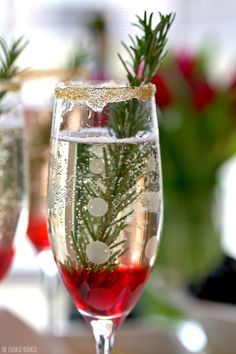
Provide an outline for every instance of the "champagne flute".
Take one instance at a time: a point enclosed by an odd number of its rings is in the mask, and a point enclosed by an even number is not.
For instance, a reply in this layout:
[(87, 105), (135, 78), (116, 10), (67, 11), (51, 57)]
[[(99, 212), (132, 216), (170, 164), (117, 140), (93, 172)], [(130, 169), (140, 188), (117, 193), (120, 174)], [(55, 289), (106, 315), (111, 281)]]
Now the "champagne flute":
[(156, 109), (154, 99), (155, 88), (151, 83), (138, 87), (116, 84), (114, 82), (90, 83), (68, 82), (58, 84), (55, 90), (55, 100), (51, 136), (48, 205), (49, 234), (54, 257), (63, 281), (77, 309), (92, 328), (96, 342), (97, 354), (111, 353), (115, 331), (120, 325), (137, 302), (148, 279), (157, 254), (162, 221), (162, 189), (161, 168)]
[(56, 325), (57, 312), (56, 305), (56, 295), (58, 291), (58, 273), (57, 268), (53, 260), (53, 256), (50, 248), (47, 229), (47, 183), (50, 131), (52, 112), (52, 101), (55, 84), (58, 80), (54, 76), (55, 72), (40, 70), (35, 71), (31, 70), (24, 73), (24, 83), (22, 91), (23, 101), (24, 99), (25, 116), (27, 127), (27, 141), (29, 165), (29, 221), (27, 231), (27, 235), (36, 252), (36, 258), (40, 273), (41, 280), (45, 297), (46, 313), (45, 324), (50, 332), (54, 332)]
[(21, 100), (19, 95), (20, 87), (18, 83), (11, 80), (0, 80), (0, 280), (2, 280), (9, 269), (13, 259), (15, 251), (14, 244), (14, 239), (17, 234), (25, 234), (27, 223), (27, 209), (26, 186), (25, 168), (24, 145), (24, 136), (23, 132), (24, 122), (22, 110)]

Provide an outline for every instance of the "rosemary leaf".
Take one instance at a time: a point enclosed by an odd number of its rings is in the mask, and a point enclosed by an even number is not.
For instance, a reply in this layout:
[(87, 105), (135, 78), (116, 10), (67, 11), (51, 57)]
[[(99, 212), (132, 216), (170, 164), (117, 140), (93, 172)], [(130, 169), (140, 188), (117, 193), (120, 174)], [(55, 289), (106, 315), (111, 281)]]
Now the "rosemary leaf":
[(134, 36), (136, 37), (129, 36), (132, 45), (129, 46), (122, 42), (122, 44), (126, 51), (131, 61), (125, 61), (119, 53), (118, 55), (120, 60), (126, 71), (128, 81), (131, 86), (138, 86), (150, 82), (157, 71), (161, 62), (166, 54), (165, 50), (168, 32), (174, 20), (175, 15), (171, 13), (166, 15), (159, 13), (160, 20), (154, 28), (152, 24), (153, 20), (153, 14), (152, 12), (148, 18), (145, 10), (143, 19), (137, 15), (138, 23), (132, 24), (141, 30), (141, 36)]
[(15, 77), (17, 75), (25, 71), (18, 68), (20, 67), (16, 66), (16, 61), (25, 48), (28, 44), (28, 41), (25, 41), (23, 37), (20, 37), (14, 41), (9, 46), (6, 42), (3, 37), (0, 37), (0, 79), (11, 79)]

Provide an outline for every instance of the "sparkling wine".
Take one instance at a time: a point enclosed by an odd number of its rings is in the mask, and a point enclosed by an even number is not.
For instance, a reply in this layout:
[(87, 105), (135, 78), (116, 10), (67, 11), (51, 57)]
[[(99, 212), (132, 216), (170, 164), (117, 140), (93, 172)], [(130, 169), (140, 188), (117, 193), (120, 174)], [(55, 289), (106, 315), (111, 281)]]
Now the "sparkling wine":
[[(27, 235), (38, 252), (49, 249), (49, 243), (47, 230), (46, 211), (47, 180), (48, 174), (48, 158), (49, 140), (51, 119), (52, 113), (51, 108), (51, 104), (44, 102), (43, 107), (33, 106), (31, 90), (28, 90), (30, 101), (25, 103), (31, 106), (25, 110), (25, 115), (27, 127), (27, 142), (29, 162), (29, 222), (27, 231)], [(38, 100), (38, 90), (36, 94), (37, 99), (35, 103), (43, 102)], [(45, 85), (42, 86), (44, 89)]]
[(2, 280), (9, 269), (14, 257), (15, 252), (14, 248), (0, 248), (0, 281)]
[(22, 225), (26, 223), (27, 221), (24, 214), (26, 203), (25, 190), (24, 167), (25, 169), (23, 154), (23, 130), (21, 125), (14, 122), (10, 119), (2, 124), (0, 130), (0, 190), (0, 272), (1, 278), (9, 267), (14, 255), (13, 240), (15, 235), (22, 232)]
[(124, 317), (136, 303), (150, 272), (151, 267), (155, 260), (159, 239), (161, 215), (160, 169), (158, 164), (159, 154), (155, 137), (151, 133), (138, 138), (113, 139), (104, 128), (98, 128), (67, 134), (62, 132), (57, 139), (52, 138), (51, 145), (51, 153), (49, 199), (49, 231), (51, 238), (53, 251), (64, 282), (72, 297), (76, 306), (86, 316), (113, 318)]
[(27, 234), (29, 238), (38, 251), (49, 249), (50, 246), (49, 243), (47, 228), (46, 216), (29, 215), (29, 222), (27, 230)]
[(118, 318), (125, 314), (129, 313), (137, 301), (142, 291), (146, 281), (150, 273), (150, 268), (146, 266), (140, 265), (120, 266), (112, 272), (107, 271), (97, 272), (89, 272), (86, 270), (78, 270), (74, 269), (70, 271), (65, 267), (59, 263), (58, 265), (64, 282), (77, 308), (87, 314), (90, 313), (97, 316), (118, 317)]

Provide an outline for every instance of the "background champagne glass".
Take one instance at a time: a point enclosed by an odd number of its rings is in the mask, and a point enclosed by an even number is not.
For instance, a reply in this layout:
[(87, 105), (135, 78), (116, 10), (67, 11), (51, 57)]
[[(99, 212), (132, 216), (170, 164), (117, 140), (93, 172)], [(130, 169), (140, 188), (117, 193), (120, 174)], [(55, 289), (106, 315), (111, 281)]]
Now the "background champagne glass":
[(154, 86), (150, 84), (140, 87), (112, 86), (108, 83), (100, 86), (80, 85), (72, 83), (58, 85), (55, 92), (56, 96), (51, 134), (51, 146), (48, 205), (49, 209), (49, 232), (54, 256), (62, 278), (70, 294), (75, 305), (84, 318), (92, 327), (97, 344), (97, 353), (110, 353), (116, 328), (120, 325), (136, 303), (150, 274), (151, 269), (154, 263), (159, 242), (162, 214), (162, 186), (157, 121), (154, 99)]
[(26, 172), (24, 148), (24, 121), (22, 111), (21, 99), (19, 95), (20, 85), (14, 81), (6, 80), (0, 80), (0, 281), (5, 276), (12, 262), (15, 253), (14, 242), (15, 236), (25, 233), (27, 225), (27, 209), (26, 186)]
[(53, 332), (57, 330), (58, 308), (57, 300), (59, 289), (58, 276), (57, 268), (53, 260), (53, 256), (50, 248), (47, 227), (47, 192), (48, 170), (49, 149), (51, 122), (52, 118), (53, 98), (54, 88), (57, 81), (61, 78), (69, 77), (79, 72), (78, 68), (74, 68), (59, 70), (54, 69), (48, 70), (32, 70), (22, 73), (21, 78), (23, 82), (22, 94), (24, 103), (27, 132), (27, 141), (29, 164), (29, 221), (27, 231), (27, 235), (35, 249), (45, 296), (47, 311), (47, 317), (46, 321), (48, 329)]
[(54, 331), (56, 323), (56, 308), (55, 299), (58, 292), (57, 269), (55, 265), (49, 243), (47, 228), (47, 220), (46, 216), (47, 204), (46, 200), (47, 190), (48, 159), (49, 153), (50, 129), (52, 116), (53, 92), (57, 79), (53, 72), (35, 71), (30, 70), (22, 74), (23, 87), (22, 90), (26, 122), (27, 142), (29, 165), (29, 221), (27, 231), (27, 235), (36, 252), (36, 258), (40, 273), (43, 290), (45, 296), (46, 314), (45, 322), (49, 331)]

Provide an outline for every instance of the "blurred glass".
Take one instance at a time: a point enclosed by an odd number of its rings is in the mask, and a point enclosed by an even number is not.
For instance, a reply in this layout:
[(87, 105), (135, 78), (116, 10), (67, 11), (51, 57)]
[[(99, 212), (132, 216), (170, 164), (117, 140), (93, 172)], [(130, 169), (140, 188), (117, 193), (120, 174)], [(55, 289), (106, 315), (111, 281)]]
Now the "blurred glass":
[(57, 269), (55, 265), (49, 243), (47, 227), (46, 214), (47, 183), (48, 173), (49, 145), (53, 103), (52, 99), (55, 85), (60, 78), (69, 78), (81, 74), (80, 69), (71, 67), (71, 69), (38, 70), (26, 72), (20, 76), (24, 83), (22, 91), (26, 121), (26, 129), (29, 166), (29, 221), (27, 231), (27, 235), (37, 253), (37, 262), (40, 270), (48, 308), (48, 328), (53, 330), (56, 315), (56, 311), (54, 303), (55, 293), (58, 289), (57, 284)]
[(20, 76), (24, 81), (22, 92), (23, 97), (26, 122), (27, 141), (29, 164), (29, 185), (30, 189), (29, 194), (29, 208), (30, 212), (29, 219), (29, 223), (27, 233), (37, 252), (49, 249), (46, 218), (46, 207), (47, 185), (48, 169), (49, 149), (50, 131), (52, 116), (53, 101), (52, 101), (54, 89), (57, 81), (61, 78), (69, 78), (81, 74), (77, 67), (63, 70), (44, 70), (30, 71)]
[(27, 222), (27, 209), (26, 186), (26, 170), (24, 144), (24, 122), (20, 94), (20, 85), (12, 81), (5, 81), (1, 80), (0, 83), (0, 170), (0, 281), (5, 276), (12, 262), (15, 253), (14, 240), (15, 236), (25, 234)]
[(36, 77), (36, 78), (26, 81), (23, 88), (23, 97), (25, 109), (26, 122), (27, 140), (29, 163), (29, 182), (30, 187), (29, 198), (29, 207), (30, 211), (28, 228), (27, 232), (28, 236), (38, 252), (49, 248), (46, 221), (46, 203), (47, 183), (48, 157), (49, 142), (51, 118), (52, 107), (51, 98), (51, 93), (55, 84), (56, 79), (52, 77)]

